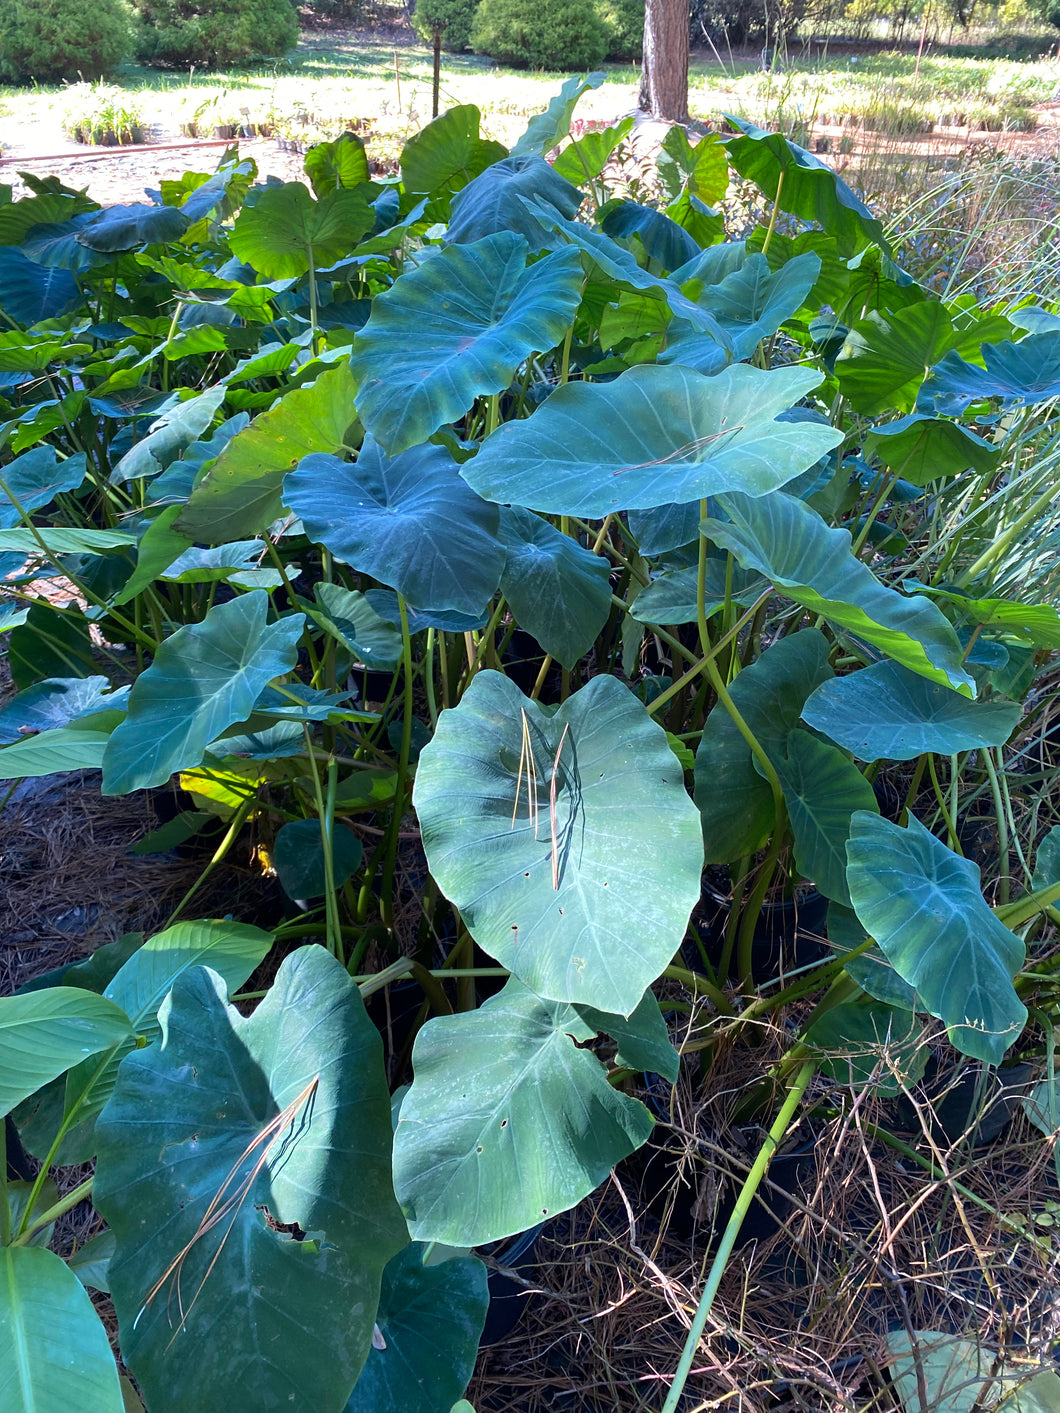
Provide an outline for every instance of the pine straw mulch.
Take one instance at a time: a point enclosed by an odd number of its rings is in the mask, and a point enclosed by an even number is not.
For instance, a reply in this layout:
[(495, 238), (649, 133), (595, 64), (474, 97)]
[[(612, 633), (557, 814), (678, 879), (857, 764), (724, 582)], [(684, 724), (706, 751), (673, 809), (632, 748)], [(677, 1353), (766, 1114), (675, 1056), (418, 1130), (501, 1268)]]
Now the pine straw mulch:
[[(819, 1076), (807, 1097), (826, 1118), (802, 1121), (792, 1137), (817, 1142), (795, 1197), (767, 1182), (762, 1196), (788, 1214), (775, 1235), (738, 1246), (728, 1265), (682, 1399), (682, 1410), (866, 1412), (896, 1407), (886, 1376), (888, 1331), (938, 1330), (1009, 1351), (1005, 1377), (1022, 1380), (1047, 1363), (1060, 1330), (1060, 1248), (1047, 1226), (1032, 1223), (1060, 1193), (1052, 1171), (1051, 1145), (1019, 1114), (1001, 1141), (979, 1148), (930, 1146), (931, 1116), (920, 1102), (923, 1133), (907, 1138), (936, 1168), (936, 1177), (873, 1137), (873, 1123), (895, 1126), (894, 1104), (840, 1092)], [(790, 1045), (790, 1031), (780, 1023), (758, 1045), (720, 1052), (699, 1094), (686, 1057), (670, 1111), (659, 1120), (650, 1145), (669, 1154), (676, 1168), (668, 1193), (638, 1192), (638, 1161), (623, 1163), (594, 1196), (547, 1227), (539, 1239), (525, 1319), (503, 1344), (483, 1351), (468, 1396), (479, 1413), (606, 1413), (656, 1413), (665, 1397), (733, 1197), (761, 1142), (762, 1133), (733, 1123), (734, 1103)], [(673, 1208), (695, 1193), (697, 1220), (690, 1240), (674, 1234)]]

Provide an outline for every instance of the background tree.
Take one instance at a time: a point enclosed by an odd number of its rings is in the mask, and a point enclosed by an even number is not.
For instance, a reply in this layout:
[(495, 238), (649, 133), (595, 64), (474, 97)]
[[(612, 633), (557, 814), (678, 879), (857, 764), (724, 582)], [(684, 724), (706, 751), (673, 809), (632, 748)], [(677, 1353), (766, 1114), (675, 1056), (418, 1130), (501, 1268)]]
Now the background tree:
[(642, 76), (638, 106), (660, 120), (683, 123), (688, 121), (688, 76), (690, 21), (689, 0), (646, 0)]
[(0, 82), (24, 84), (34, 81), (46, 83), (83, 78), (93, 79), (108, 75), (131, 54), (132, 42), (132, 16), (124, 0), (39, 0), (0, 0)]

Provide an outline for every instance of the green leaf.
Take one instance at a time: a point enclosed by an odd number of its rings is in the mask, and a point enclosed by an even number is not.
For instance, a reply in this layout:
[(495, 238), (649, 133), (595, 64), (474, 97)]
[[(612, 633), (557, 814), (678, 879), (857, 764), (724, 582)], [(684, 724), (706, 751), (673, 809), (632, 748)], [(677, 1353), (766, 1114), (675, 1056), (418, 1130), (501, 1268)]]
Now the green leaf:
[(716, 544), (731, 551), (741, 566), (758, 570), (789, 598), (876, 647), (908, 668), (932, 680), (972, 692), (975, 684), (963, 666), (963, 650), (953, 629), (940, 612), (922, 613), (923, 604), (881, 584), (872, 571), (852, 554), (849, 531), (830, 528), (811, 507), (789, 495), (777, 494), (760, 500), (732, 493), (725, 495), (722, 508), (731, 516), (732, 524), (707, 519), (701, 529)]
[(527, 245), (522, 237), (505, 231), (468, 245), (449, 246), (409, 272), (373, 301), (371, 317), (355, 340), (349, 366), (359, 388), (357, 407), (365, 428), (393, 455), (427, 440), (441, 425), (458, 421), (478, 397), (506, 390), (520, 364), (533, 352), (547, 352), (562, 340), (579, 304), (583, 275), (576, 251), (559, 251), (526, 268)]
[(948, 415), (962, 415), (972, 401), (1000, 398), (1005, 406), (1031, 405), (1060, 396), (1060, 329), (1027, 335), (1017, 343), (1006, 341), (982, 345), (979, 351), (985, 367), (965, 361), (958, 351), (949, 352), (932, 371), (922, 390), (922, 403)]
[(85, 1289), (61, 1258), (46, 1249), (31, 1246), (0, 1248), (0, 1397), (7, 1413), (123, 1413), (123, 1404), (117, 1370), (105, 1330)]
[(348, 254), (362, 237), (374, 227), (375, 215), (362, 192), (337, 189), (315, 202), (306, 186), (299, 181), (265, 189), (253, 205), (243, 205), (228, 240), (234, 255), (269, 280), (299, 277), (311, 268), (321, 270)]
[[(696, 621), (698, 609), (698, 566), (666, 571), (658, 575), (637, 596), (630, 608), (631, 617), (643, 623), (663, 625), (692, 623)], [(708, 619), (724, 607), (726, 600), (727, 558), (708, 558), (705, 567), (705, 584), (704, 611)], [(745, 608), (771, 589), (769, 583), (758, 574), (746, 572), (735, 565), (731, 578), (730, 602)]]
[(862, 760), (911, 760), (926, 752), (950, 755), (987, 746), (1000, 747), (1006, 743), (1022, 714), (1019, 704), (1003, 701), (975, 702), (945, 686), (929, 680), (893, 662), (882, 662), (821, 684), (805, 704), (801, 719)]
[(294, 389), (244, 429), (232, 437), (180, 512), (176, 528), (193, 540), (212, 544), (233, 540), (260, 532), (281, 514), (283, 477), (304, 457), (315, 452), (334, 453), (351, 443), (356, 420), (355, 387), (346, 360), (321, 374), (310, 387)]
[(598, 1033), (609, 1035), (617, 1044), (616, 1064), (638, 1070), (656, 1073), (672, 1083), (677, 1083), (681, 1058), (671, 1042), (665, 1018), (654, 995), (649, 989), (629, 1017), (609, 1014), (584, 1005), (574, 1007), (578, 1015)]
[(803, 877), (813, 881), (823, 895), (846, 905), (850, 900), (846, 879), (846, 846), (854, 811), (879, 812), (873, 788), (844, 752), (798, 728), (787, 739), (785, 756), (776, 762), (794, 837), (794, 860)]
[[(277, 876), (285, 892), (291, 899), (309, 899), (323, 896), (327, 890), (324, 847), (319, 820), (315, 818), (288, 822), (277, 833), (272, 855)], [(359, 868), (363, 855), (363, 847), (360, 840), (345, 826), (332, 822), (332, 862), (334, 886), (339, 887)]]
[(363, 593), (345, 589), (341, 585), (321, 582), (313, 587), (318, 606), (303, 604), (310, 616), (357, 658), (367, 666), (388, 669), (395, 667), (401, 659), (402, 643), (400, 631), (376, 613)]
[[(53, 1179), (48, 1176), (37, 1189), (35, 1181), (6, 1179), (6, 1188), (11, 1217), (11, 1230), (17, 1232), (23, 1221), (29, 1222), (43, 1216), (60, 1201), (59, 1189)], [(34, 1230), (27, 1244), (38, 1247), (49, 1247), (54, 1233), (55, 1222), (52, 1220)], [(31, 1209), (29, 1204), (36, 1190), (36, 1195)]]
[[(181, 977), (161, 1012), (163, 1044), (126, 1057), (112, 1098), (99, 1123), (100, 1150), (93, 1197), (117, 1239), (109, 1276), (125, 1356), (153, 1410), (281, 1406), (296, 1413), (342, 1408), (368, 1354), (383, 1267), (407, 1239), (390, 1180), (391, 1120), (379, 1038), (345, 969), (320, 946), (305, 946), (285, 959), (269, 992), (248, 1020), (224, 1003), (224, 982), (201, 967)], [(213, 1199), (228, 1203), (224, 1219), (201, 1230)]]
[(921, 585), (914, 585), (917, 591), (942, 600), (956, 609), (960, 620), (970, 626), (989, 630), (1017, 638), (1036, 647), (1055, 649), (1060, 648), (1060, 611), (1048, 604), (1026, 604), (993, 597), (976, 598), (959, 593)]
[(123, 549), (136, 544), (136, 537), (128, 532), (120, 531), (44, 526), (30, 530), (26, 528), (12, 528), (0, 530), (0, 552), (15, 551), (30, 555), (45, 553), (54, 556), (86, 554), (94, 555), (115, 549)]
[(499, 536), (507, 551), (500, 587), (518, 624), (535, 638), (545, 651), (569, 670), (587, 652), (606, 623), (611, 610), (610, 564), (537, 516), (516, 506), (501, 510)]
[(121, 717), (116, 714), (107, 729), (94, 728), (89, 724), (68, 726), (42, 732), (35, 736), (27, 737), (0, 749), (0, 780), (21, 780), (78, 770), (101, 769), (111, 729)]
[(827, 233), (836, 237), (841, 254), (851, 254), (870, 242), (888, 251), (881, 224), (832, 169), (806, 150), (787, 140), (780, 133), (769, 133), (746, 121), (724, 114), (725, 119), (742, 135), (726, 140), (728, 162), (741, 176), (754, 182), (770, 202), (777, 200), (781, 210), (819, 224)]
[(809, 252), (793, 258), (772, 274), (765, 255), (751, 253), (740, 267), (719, 283), (707, 286), (696, 301), (715, 316), (721, 325), (733, 338), (734, 355), (738, 360), (750, 357), (761, 340), (776, 333), (784, 322), (804, 305), (820, 274), (821, 260), (816, 254)]
[(996, 1383), (990, 1376), (994, 1355), (978, 1343), (936, 1331), (914, 1331), (910, 1334), (902, 1330), (888, 1334), (887, 1345), (892, 1358), (890, 1373), (892, 1386), (905, 1413), (924, 1413), (919, 1390), (922, 1378), (927, 1397), (927, 1409), (932, 1413), (973, 1413), (974, 1409), (990, 1402), (991, 1386)]
[(370, 171), (363, 141), (355, 132), (347, 130), (336, 139), (316, 144), (306, 153), (304, 165), (317, 198), (323, 198), (336, 189), (351, 190), (370, 181)]
[[(544, 708), (524, 697), (508, 678), (489, 670), (476, 675), (457, 708), (442, 713), (433, 740), (421, 754), (413, 797), (431, 872), (444, 893), (459, 909), (477, 943), (542, 996), (629, 1015), (677, 949), (700, 891), (702, 844), (697, 813), (684, 788), (682, 771), (661, 729), (631, 692), (612, 677), (598, 676), (556, 709)], [(521, 771), (525, 724), (536, 768), (536, 810), (527, 805), (527, 770)]]
[[(771, 787), (755, 766), (751, 750), (721, 702), (710, 711), (695, 757), (695, 801), (701, 813), (707, 863), (727, 863), (756, 852), (774, 826), (775, 817)], [(777, 640), (735, 678), (729, 688), (733, 703), (774, 764), (782, 757), (788, 737), (797, 725), (803, 703), (817, 685), (831, 676), (828, 642), (817, 629), (806, 629)]]
[(837, 444), (842, 434), (826, 426), (776, 421), (777, 417), (817, 385), (821, 375), (815, 370), (793, 367), (766, 371), (738, 363), (709, 378), (680, 367), (635, 367), (605, 385), (577, 381), (558, 388), (530, 418), (502, 424), (485, 442), (476, 457), (461, 468), (465, 479), (485, 498), (550, 513), (600, 518), (615, 511), (687, 502), (735, 489), (762, 497), (799, 475)]
[(226, 387), (219, 384), (196, 396), (190, 397), (154, 420), (147, 435), (138, 441), (118, 462), (111, 474), (110, 481), (114, 484), (157, 475), (206, 433), (226, 395)]
[(139, 203), (106, 207), (81, 228), (76, 237), (78, 243), (96, 252), (109, 253), (129, 250), (147, 244), (177, 241), (190, 224), (187, 215), (176, 208)]
[(48, 269), (30, 260), (17, 248), (0, 246), (0, 301), (9, 317), (21, 324), (29, 326), (67, 314), (81, 302), (82, 296), (77, 280), (68, 271), (57, 268)]
[(0, 528), (13, 528), (21, 523), (22, 517), (14, 502), (27, 514), (48, 504), (59, 493), (78, 489), (84, 481), (86, 473), (86, 459), (83, 452), (59, 461), (54, 446), (41, 444), (0, 468), (0, 477), (6, 490), (0, 487)]
[(306, 535), (345, 563), (391, 587), (422, 610), (450, 609), (471, 614), (480, 611), (497, 589), (504, 563), (504, 549), (496, 537), (499, 519), (496, 507), (480, 499), (460, 477), (458, 468), (446, 448), (424, 443), (389, 460), (371, 437), (366, 437), (356, 464), (323, 455), (308, 456), (285, 481), (284, 497), (292, 512), (301, 517)]
[(716, 206), (725, 198), (729, 183), (729, 172), (725, 145), (716, 133), (708, 133), (693, 145), (689, 142), (687, 131), (678, 124), (668, 129), (656, 157), (659, 177), (666, 195), (671, 202), (679, 198), (683, 190), (695, 196), (709, 206)]
[(401, 154), (402, 183), (407, 193), (430, 194), (461, 189), (493, 163), (507, 155), (506, 149), (499, 143), (480, 137), (480, 110), (473, 105), (457, 105), (448, 110), (410, 138)]
[(117, 1045), (131, 1033), (130, 1019), (119, 1005), (92, 992), (66, 987), (58, 987), (0, 999), (0, 1113), (7, 1114), (21, 1101), (82, 1060)]
[(1036, 852), (1032, 886), (1035, 891), (1048, 887), (1060, 881), (1060, 825), (1054, 825), (1039, 843)]
[(894, 409), (906, 414), (914, 407), (921, 385), (931, 369), (953, 347), (957, 337), (948, 312), (941, 303), (931, 300), (911, 306), (894, 315), (871, 312), (852, 327), (835, 361), (835, 371), (842, 392), (858, 412), (873, 416)]
[(923, 1008), (946, 1024), (956, 1049), (990, 1064), (998, 1064), (1025, 1024), (1027, 1012), (1011, 983), (1025, 959), (1025, 945), (997, 919), (982, 897), (977, 865), (953, 853), (911, 816), (906, 829), (866, 812), (854, 815), (848, 854), (847, 878), (855, 913), (902, 978), (913, 987)]
[[(523, 235), (533, 251), (554, 247), (555, 243), (543, 221), (555, 216), (573, 218), (582, 202), (582, 192), (563, 178), (542, 158), (534, 156), (513, 156), (493, 163), (453, 197), (451, 218), (446, 233), (448, 243), (467, 243), (499, 232), (508, 231)], [(531, 210), (524, 202), (524, 198), (540, 203)]]
[(869, 1088), (878, 1097), (894, 1097), (920, 1080), (925, 1072), (929, 1050), (924, 1041), (922, 1025), (909, 1009), (899, 1009), (868, 997), (861, 998), (835, 1005), (818, 1017), (804, 1032), (802, 1041), (820, 1053), (819, 1068), (839, 1083), (857, 1089)]
[(574, 76), (565, 81), (560, 90), (550, 101), (546, 110), (532, 117), (526, 129), (510, 152), (513, 157), (532, 155), (543, 156), (562, 141), (569, 133), (572, 116), (579, 100), (587, 91), (599, 88), (605, 82), (606, 74), (596, 70), (583, 78)]
[(25, 621), (12, 630), (9, 641), (8, 658), (12, 679), (17, 687), (25, 689), (42, 680), (53, 677), (92, 676), (95, 666), (90, 622), (76, 607), (60, 615), (47, 599), (39, 599), (31, 604)]
[(413, 1054), (415, 1078), (403, 1101), (394, 1141), (394, 1183), (414, 1238), (462, 1246), (476, 1245), (517, 1233), (575, 1205), (603, 1180), (613, 1165), (645, 1142), (653, 1124), (645, 1107), (611, 1087), (599, 1059), (576, 1043), (591, 1040), (596, 1033), (571, 1006), (545, 1001), (511, 978), (502, 991), (473, 1012), (434, 1018), (419, 1031)]
[(597, 179), (614, 151), (633, 129), (635, 118), (628, 114), (618, 122), (602, 130), (590, 130), (577, 140), (568, 144), (552, 163), (553, 169), (576, 186)]
[(215, 604), (201, 622), (185, 625), (160, 645), (152, 663), (133, 683), (126, 719), (113, 731), (103, 760), (103, 794), (121, 794), (166, 783), (173, 773), (200, 763), (208, 746), (229, 726), (248, 717), (260, 692), (271, 680), (294, 667), (305, 618), (300, 613), (268, 625), (269, 600), (266, 591), (257, 590), (225, 603)]
[(84, 1286), (104, 1292), (109, 1293), (108, 1273), (110, 1260), (113, 1255), (115, 1244), (113, 1233), (108, 1230), (104, 1230), (80, 1247), (68, 1260), (68, 1265)]
[(829, 943), (836, 959), (846, 959), (845, 966), (848, 975), (870, 996), (891, 1006), (910, 1011), (918, 1009), (915, 990), (900, 977), (875, 943), (857, 957), (847, 959), (850, 952), (867, 940), (867, 933), (852, 909), (832, 902), (828, 909), (826, 931)]
[(487, 1272), (482, 1262), (474, 1257), (454, 1257), (435, 1265), (424, 1265), (429, 1248), (415, 1242), (393, 1256), (384, 1271), (376, 1325), (383, 1347), (374, 1342), (361, 1376), (343, 1413), (441, 1413), (463, 1394), (473, 1372), (489, 1303)]
[[(208, 965), (233, 992), (243, 984), (268, 953), (273, 941), (272, 935), (248, 925), (227, 920), (220, 922), (202, 921), (174, 924), (136, 948), (106, 985), (103, 996), (122, 1008), (142, 1042), (152, 1043), (159, 1037), (158, 1010), (177, 979), (190, 968)], [(83, 1061), (67, 1075), (64, 1109), (68, 1112), (78, 1104), (77, 1122), (64, 1139), (57, 1158), (64, 1163), (88, 1162), (96, 1153), (95, 1121), (114, 1088), (120, 1062), (135, 1047), (130, 1041), (121, 1047), (101, 1072), (98, 1061)], [(48, 1113), (41, 1113), (34, 1135), (35, 1146), (41, 1147), (43, 1126), (49, 1123)], [(56, 1124), (48, 1142), (53, 1141), (58, 1130)]]
[(1060, 1376), (1053, 1368), (1046, 1368), (1021, 1384), (999, 1407), (999, 1413), (1060, 1413)]
[(936, 480), (958, 474), (970, 468), (984, 474), (996, 468), (1002, 452), (955, 421), (918, 414), (912, 414), (875, 428), (864, 438), (864, 455), (876, 458), (896, 475), (917, 486), (925, 486)]

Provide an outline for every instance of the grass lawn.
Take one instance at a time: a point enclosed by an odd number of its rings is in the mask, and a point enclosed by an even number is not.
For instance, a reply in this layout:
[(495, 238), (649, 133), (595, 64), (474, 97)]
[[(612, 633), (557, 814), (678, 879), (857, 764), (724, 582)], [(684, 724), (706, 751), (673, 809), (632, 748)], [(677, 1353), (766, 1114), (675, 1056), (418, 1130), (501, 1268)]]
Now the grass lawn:
[[(868, 129), (915, 133), (941, 121), (996, 129), (1033, 127), (1032, 105), (1049, 98), (1060, 85), (1060, 63), (1051, 57), (1025, 62), (927, 54), (917, 71), (913, 53), (852, 54), (849, 48), (815, 48), (815, 52), (792, 56), (774, 72), (762, 72), (757, 58), (694, 59), (689, 83), (691, 115), (708, 121), (724, 110), (799, 134), (809, 123), (825, 121)], [(355, 123), (369, 134), (372, 156), (384, 161), (394, 156), (408, 136), (431, 118), (431, 55), (423, 46), (410, 46), (394, 47), (360, 35), (308, 34), (286, 61), (232, 72), (161, 72), (130, 64), (119, 74), (113, 99), (162, 136), (179, 137), (181, 126), (193, 123), (206, 136), (218, 125), (268, 124), (277, 134), (312, 141)], [(443, 67), (443, 107), (472, 102), (481, 108), (487, 133), (509, 144), (519, 135), (529, 114), (539, 111), (564, 77), (553, 73), (512, 72), (475, 55), (448, 56)], [(80, 85), (73, 88), (0, 89), (0, 145), (24, 141), (27, 124), (52, 133), (74, 108), (100, 102)], [(634, 107), (639, 77), (636, 67), (611, 65), (605, 85), (582, 99), (579, 117), (609, 121)]]

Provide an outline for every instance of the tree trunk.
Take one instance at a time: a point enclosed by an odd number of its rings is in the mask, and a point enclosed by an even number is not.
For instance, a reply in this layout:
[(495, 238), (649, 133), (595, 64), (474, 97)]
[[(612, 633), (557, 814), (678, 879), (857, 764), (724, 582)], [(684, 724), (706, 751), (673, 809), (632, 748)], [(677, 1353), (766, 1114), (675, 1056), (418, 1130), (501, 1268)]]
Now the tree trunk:
[(683, 123), (688, 121), (688, 77), (690, 21), (688, 0), (646, 0), (642, 79), (638, 106), (659, 120)]

